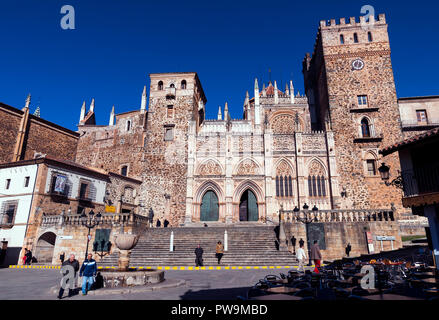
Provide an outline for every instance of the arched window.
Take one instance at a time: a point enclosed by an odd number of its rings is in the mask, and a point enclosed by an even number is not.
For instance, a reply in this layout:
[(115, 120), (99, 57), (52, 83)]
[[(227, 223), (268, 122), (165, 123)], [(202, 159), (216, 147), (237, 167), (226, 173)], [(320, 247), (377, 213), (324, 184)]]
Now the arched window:
[(346, 43), (344, 41), (344, 35), (340, 35), (340, 43), (342, 44)]
[(326, 197), (326, 189), (325, 182), (326, 180), (324, 176), (308, 176), (308, 182), (309, 196), (312, 197)]
[(368, 41), (371, 42), (373, 41), (372, 33), (370, 32), (368, 32)]
[(170, 88), (175, 88), (175, 85), (172, 83), (170, 86)]
[(181, 89), (186, 89), (187, 85), (186, 80), (182, 80), (181, 83)]
[(158, 90), (163, 90), (163, 83), (164, 82), (160, 81), (158, 83)]
[(363, 118), (361, 122), (362, 137), (367, 138), (371, 137), (370, 125), (368, 119), (364, 118)]
[(292, 177), (290, 176), (276, 176), (276, 196), (279, 197), (291, 197), (293, 196)]
[(121, 169), (121, 175), (123, 176), (127, 176), (128, 168), (128, 166), (124, 165), (126, 166), (122, 166)]
[(358, 34), (356, 33), (354, 33), (354, 42), (357, 43), (359, 42), (358, 38)]

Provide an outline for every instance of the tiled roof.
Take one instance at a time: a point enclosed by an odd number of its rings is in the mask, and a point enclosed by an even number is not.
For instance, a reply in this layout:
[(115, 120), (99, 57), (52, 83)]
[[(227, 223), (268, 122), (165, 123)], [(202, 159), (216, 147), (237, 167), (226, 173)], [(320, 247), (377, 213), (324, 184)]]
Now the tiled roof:
[(439, 137), (439, 128), (435, 128), (424, 133), (410, 138), (394, 144), (381, 150), (379, 152), (385, 156), (410, 145), (418, 143), (430, 138), (437, 137)]

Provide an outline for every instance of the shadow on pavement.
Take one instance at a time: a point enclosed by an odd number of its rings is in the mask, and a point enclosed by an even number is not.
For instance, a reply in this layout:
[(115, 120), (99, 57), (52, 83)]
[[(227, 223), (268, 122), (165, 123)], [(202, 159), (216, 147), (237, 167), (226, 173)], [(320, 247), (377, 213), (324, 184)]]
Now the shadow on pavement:
[(179, 297), (183, 300), (237, 300), (237, 296), (246, 296), (248, 291), (252, 287), (240, 287), (236, 288), (211, 289), (195, 291), (189, 290)]

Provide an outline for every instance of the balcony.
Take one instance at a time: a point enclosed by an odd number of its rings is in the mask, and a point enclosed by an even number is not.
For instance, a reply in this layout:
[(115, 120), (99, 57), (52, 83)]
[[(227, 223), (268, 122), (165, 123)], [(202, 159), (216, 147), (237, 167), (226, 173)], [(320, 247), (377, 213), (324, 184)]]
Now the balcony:
[(433, 204), (439, 202), (439, 165), (429, 166), (419, 167), (413, 170), (403, 171), (401, 174), (404, 193), (403, 204), (407, 207), (419, 206)]
[(368, 137), (359, 137), (354, 139), (354, 143), (364, 143), (377, 142), (381, 142), (383, 139), (384, 135), (380, 133), (377, 133), (373, 134)]
[(427, 130), (432, 129), (436, 127), (439, 127), (439, 119), (429, 119), (426, 121), (422, 121), (422, 122), (415, 120), (402, 120), (402, 126), (403, 130)]
[(166, 88), (166, 98), (169, 99), (175, 99), (176, 95), (176, 88), (174, 87), (170, 87)]

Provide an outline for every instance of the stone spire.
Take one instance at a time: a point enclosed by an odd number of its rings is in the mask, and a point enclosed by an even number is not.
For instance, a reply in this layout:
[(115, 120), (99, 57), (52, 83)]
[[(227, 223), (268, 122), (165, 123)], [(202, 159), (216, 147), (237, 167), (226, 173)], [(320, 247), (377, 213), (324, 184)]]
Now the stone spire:
[(35, 110), (33, 115), (37, 117), (40, 117), (40, 106), (38, 105), (36, 109), (37, 110)]
[(89, 109), (90, 112), (94, 112), (95, 103), (95, 99), (93, 97), (90, 107), (90, 111)]
[(228, 104), (226, 101), (224, 111), (224, 120), (225, 120), (227, 121), (229, 116), (228, 109)]
[(110, 115), (109, 125), (112, 126), (114, 125), (115, 113), (115, 109), (114, 105), (113, 105)]
[(27, 108), (28, 110), (30, 105), (31, 99), (31, 94), (29, 93), (26, 99), (24, 110), (25, 109)]
[(293, 82), (294, 81), (290, 80), (290, 95), (291, 103), (294, 104), (295, 102), (295, 96)]
[(86, 111), (86, 102), (84, 101), (81, 108), (80, 118), (80, 122), (84, 120)]
[(289, 92), (288, 85), (286, 82), (285, 93), (286, 94), (284, 95), (289, 96)]
[(257, 77), (255, 80), (255, 86), (254, 90), (255, 98), (254, 96), (255, 102), (255, 125), (260, 125), (260, 108), (259, 95), (259, 91)]
[(274, 102), (275, 104), (279, 104), (279, 97), (277, 83), (275, 79), (274, 84)]
[(144, 87), (141, 100), (141, 112), (145, 112), (146, 110), (147, 99), (146, 86), (144, 86)]
[(263, 97), (266, 97), (266, 91), (265, 82), (263, 85), (262, 93)]
[(222, 115), (221, 106), (219, 106), (218, 111), (217, 120), (222, 120)]

